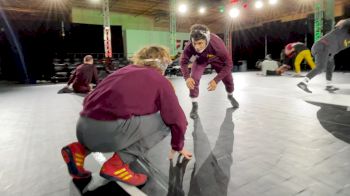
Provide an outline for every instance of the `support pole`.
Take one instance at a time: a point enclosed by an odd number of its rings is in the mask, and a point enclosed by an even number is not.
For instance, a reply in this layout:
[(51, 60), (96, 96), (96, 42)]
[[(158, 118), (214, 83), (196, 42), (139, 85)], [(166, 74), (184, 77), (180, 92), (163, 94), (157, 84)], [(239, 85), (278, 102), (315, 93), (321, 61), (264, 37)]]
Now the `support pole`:
[(335, 20), (334, 19), (334, 8), (335, 10), (334, 0), (324, 0), (324, 9), (325, 7), (324, 14), (324, 28), (323, 30), (324, 34), (325, 34), (331, 31), (334, 27)]
[(170, 45), (170, 51), (171, 55), (175, 55), (176, 53), (176, 0), (170, 0)]
[(226, 24), (224, 31), (224, 41), (227, 48), (229, 52), (229, 54), (233, 55), (232, 54), (232, 36), (231, 25), (231, 21), (229, 18), (228, 21)]
[(318, 41), (323, 35), (323, 0), (318, 0), (315, 4), (314, 22), (314, 42)]
[(268, 48), (268, 43), (267, 39), (267, 35), (266, 33), (264, 39), (265, 53), (265, 57), (267, 56), (268, 50), (267, 52)]
[(104, 0), (103, 4), (103, 8), (104, 26), (104, 39), (105, 57), (107, 58), (111, 58), (112, 56), (112, 52), (111, 35), (110, 21), (109, 6), (109, 0)]

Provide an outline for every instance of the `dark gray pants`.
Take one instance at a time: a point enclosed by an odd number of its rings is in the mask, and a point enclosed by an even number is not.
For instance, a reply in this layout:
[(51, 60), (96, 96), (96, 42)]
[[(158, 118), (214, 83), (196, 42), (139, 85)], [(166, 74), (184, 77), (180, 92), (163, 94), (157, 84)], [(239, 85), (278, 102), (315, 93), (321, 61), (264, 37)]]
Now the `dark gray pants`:
[(305, 76), (311, 80), (312, 78), (326, 70), (326, 80), (327, 80), (331, 81), (335, 66), (334, 59), (334, 55), (336, 54), (331, 54), (328, 49), (329, 48), (322, 43), (318, 42), (316, 42), (312, 48), (312, 53), (315, 59), (315, 63), (316, 65), (315, 69), (312, 70)]
[(114, 121), (99, 121), (85, 117), (80, 117), (77, 126), (77, 135), (78, 141), (86, 147), (90, 152), (117, 152), (125, 163), (129, 163), (142, 156), (151, 148), (162, 140), (170, 133), (170, 129), (165, 125), (159, 113), (149, 115), (133, 117), (127, 120), (121, 119)]

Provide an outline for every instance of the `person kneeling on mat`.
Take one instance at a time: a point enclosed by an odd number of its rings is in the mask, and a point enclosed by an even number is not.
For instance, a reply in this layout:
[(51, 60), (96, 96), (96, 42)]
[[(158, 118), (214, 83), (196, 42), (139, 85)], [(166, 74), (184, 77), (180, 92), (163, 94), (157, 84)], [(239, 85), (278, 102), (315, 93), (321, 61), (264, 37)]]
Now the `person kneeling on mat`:
[(96, 67), (93, 63), (93, 57), (90, 55), (86, 55), (84, 58), (84, 63), (80, 65), (75, 69), (71, 75), (66, 87), (64, 87), (68, 89), (71, 84), (75, 93), (89, 93), (92, 89), (91, 85), (89, 84), (93, 81), (97, 85), (99, 81), (98, 75), (98, 71)]
[(188, 124), (184, 113), (180, 105), (172, 85), (164, 76), (164, 72), (171, 61), (169, 53), (165, 48), (158, 46), (152, 46), (141, 49), (134, 57), (134, 63), (118, 70), (105, 78), (85, 99), (83, 105), (83, 109), (78, 120), (76, 133), (78, 141), (63, 147), (61, 151), (64, 159), (67, 164), (70, 175), (74, 178), (85, 178), (90, 176), (92, 173), (84, 169), (84, 161), (90, 152), (114, 152), (113, 156), (104, 163), (100, 171), (100, 175), (108, 180), (121, 181), (128, 184), (136, 186), (144, 184), (147, 180), (147, 176), (143, 174), (133, 172), (129, 167), (129, 163), (135, 161), (137, 157), (142, 157), (151, 148), (158, 143), (171, 132), (171, 149), (169, 155), (170, 160), (177, 151), (187, 159), (191, 159), (192, 154), (184, 148), (184, 136)]
[(290, 69), (290, 66), (284, 64), (280, 66), (280, 63), (274, 60), (273, 61), (270, 54), (268, 55), (267, 55), (263, 61), (257, 61), (256, 66), (256, 68), (261, 69), (261, 71), (262, 75), (267, 76), (281, 76), (282, 74)]

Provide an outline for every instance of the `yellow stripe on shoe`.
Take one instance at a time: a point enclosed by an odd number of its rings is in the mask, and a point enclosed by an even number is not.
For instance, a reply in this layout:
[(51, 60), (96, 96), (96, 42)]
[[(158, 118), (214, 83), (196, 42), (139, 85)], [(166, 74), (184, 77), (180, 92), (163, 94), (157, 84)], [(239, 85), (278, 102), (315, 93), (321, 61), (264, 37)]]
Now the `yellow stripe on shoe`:
[(119, 170), (118, 169), (115, 173), (114, 171), (114, 175), (117, 175), (127, 170), (124, 168)]
[(82, 159), (85, 157), (81, 154), (75, 153), (74, 155), (79, 158), (83, 158)]
[(131, 178), (132, 176), (133, 175), (129, 175), (121, 179), (125, 181)]
[(75, 158), (75, 161), (78, 162), (83, 163), (84, 160), (79, 158)]
[(118, 176), (119, 178), (123, 178), (125, 176), (130, 174), (126, 171), (127, 172), (122, 173), (119, 175)]

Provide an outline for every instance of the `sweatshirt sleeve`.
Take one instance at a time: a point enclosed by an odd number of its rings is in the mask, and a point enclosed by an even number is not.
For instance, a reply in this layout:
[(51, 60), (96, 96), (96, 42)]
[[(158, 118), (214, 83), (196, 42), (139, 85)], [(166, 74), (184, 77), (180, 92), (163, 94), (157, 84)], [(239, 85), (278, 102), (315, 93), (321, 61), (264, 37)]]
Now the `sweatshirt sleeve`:
[(75, 79), (76, 75), (77, 68), (76, 68), (71, 75), (69, 80), (67, 84), (68, 86), (73, 83), (74, 79)]
[(214, 41), (212, 46), (215, 50), (216, 51), (216, 55), (224, 62), (223, 68), (221, 70), (214, 79), (216, 83), (220, 82), (223, 78), (232, 72), (233, 64), (232, 58), (227, 49), (223, 41), (219, 38), (216, 39), (219, 39)]
[(173, 88), (170, 82), (165, 79), (161, 88), (158, 99), (159, 103), (160, 110), (160, 114), (165, 124), (170, 128), (171, 132), (171, 145), (173, 150), (178, 151), (182, 151), (184, 144), (184, 137), (186, 130), (188, 124), (184, 113), (178, 101), (177, 97)]
[(190, 72), (188, 67), (189, 61), (193, 54), (192, 50), (191, 49), (191, 43), (187, 44), (180, 58), (180, 61), (181, 71), (183, 75), (185, 80), (187, 80), (190, 76)]
[(94, 64), (93, 69), (93, 76), (96, 86), (99, 82), (98, 71), (96, 66)]
[(346, 19), (344, 19), (339, 21), (335, 26), (335, 28), (341, 28), (339, 29), (346, 28), (348, 29), (350, 26), (350, 18)]

